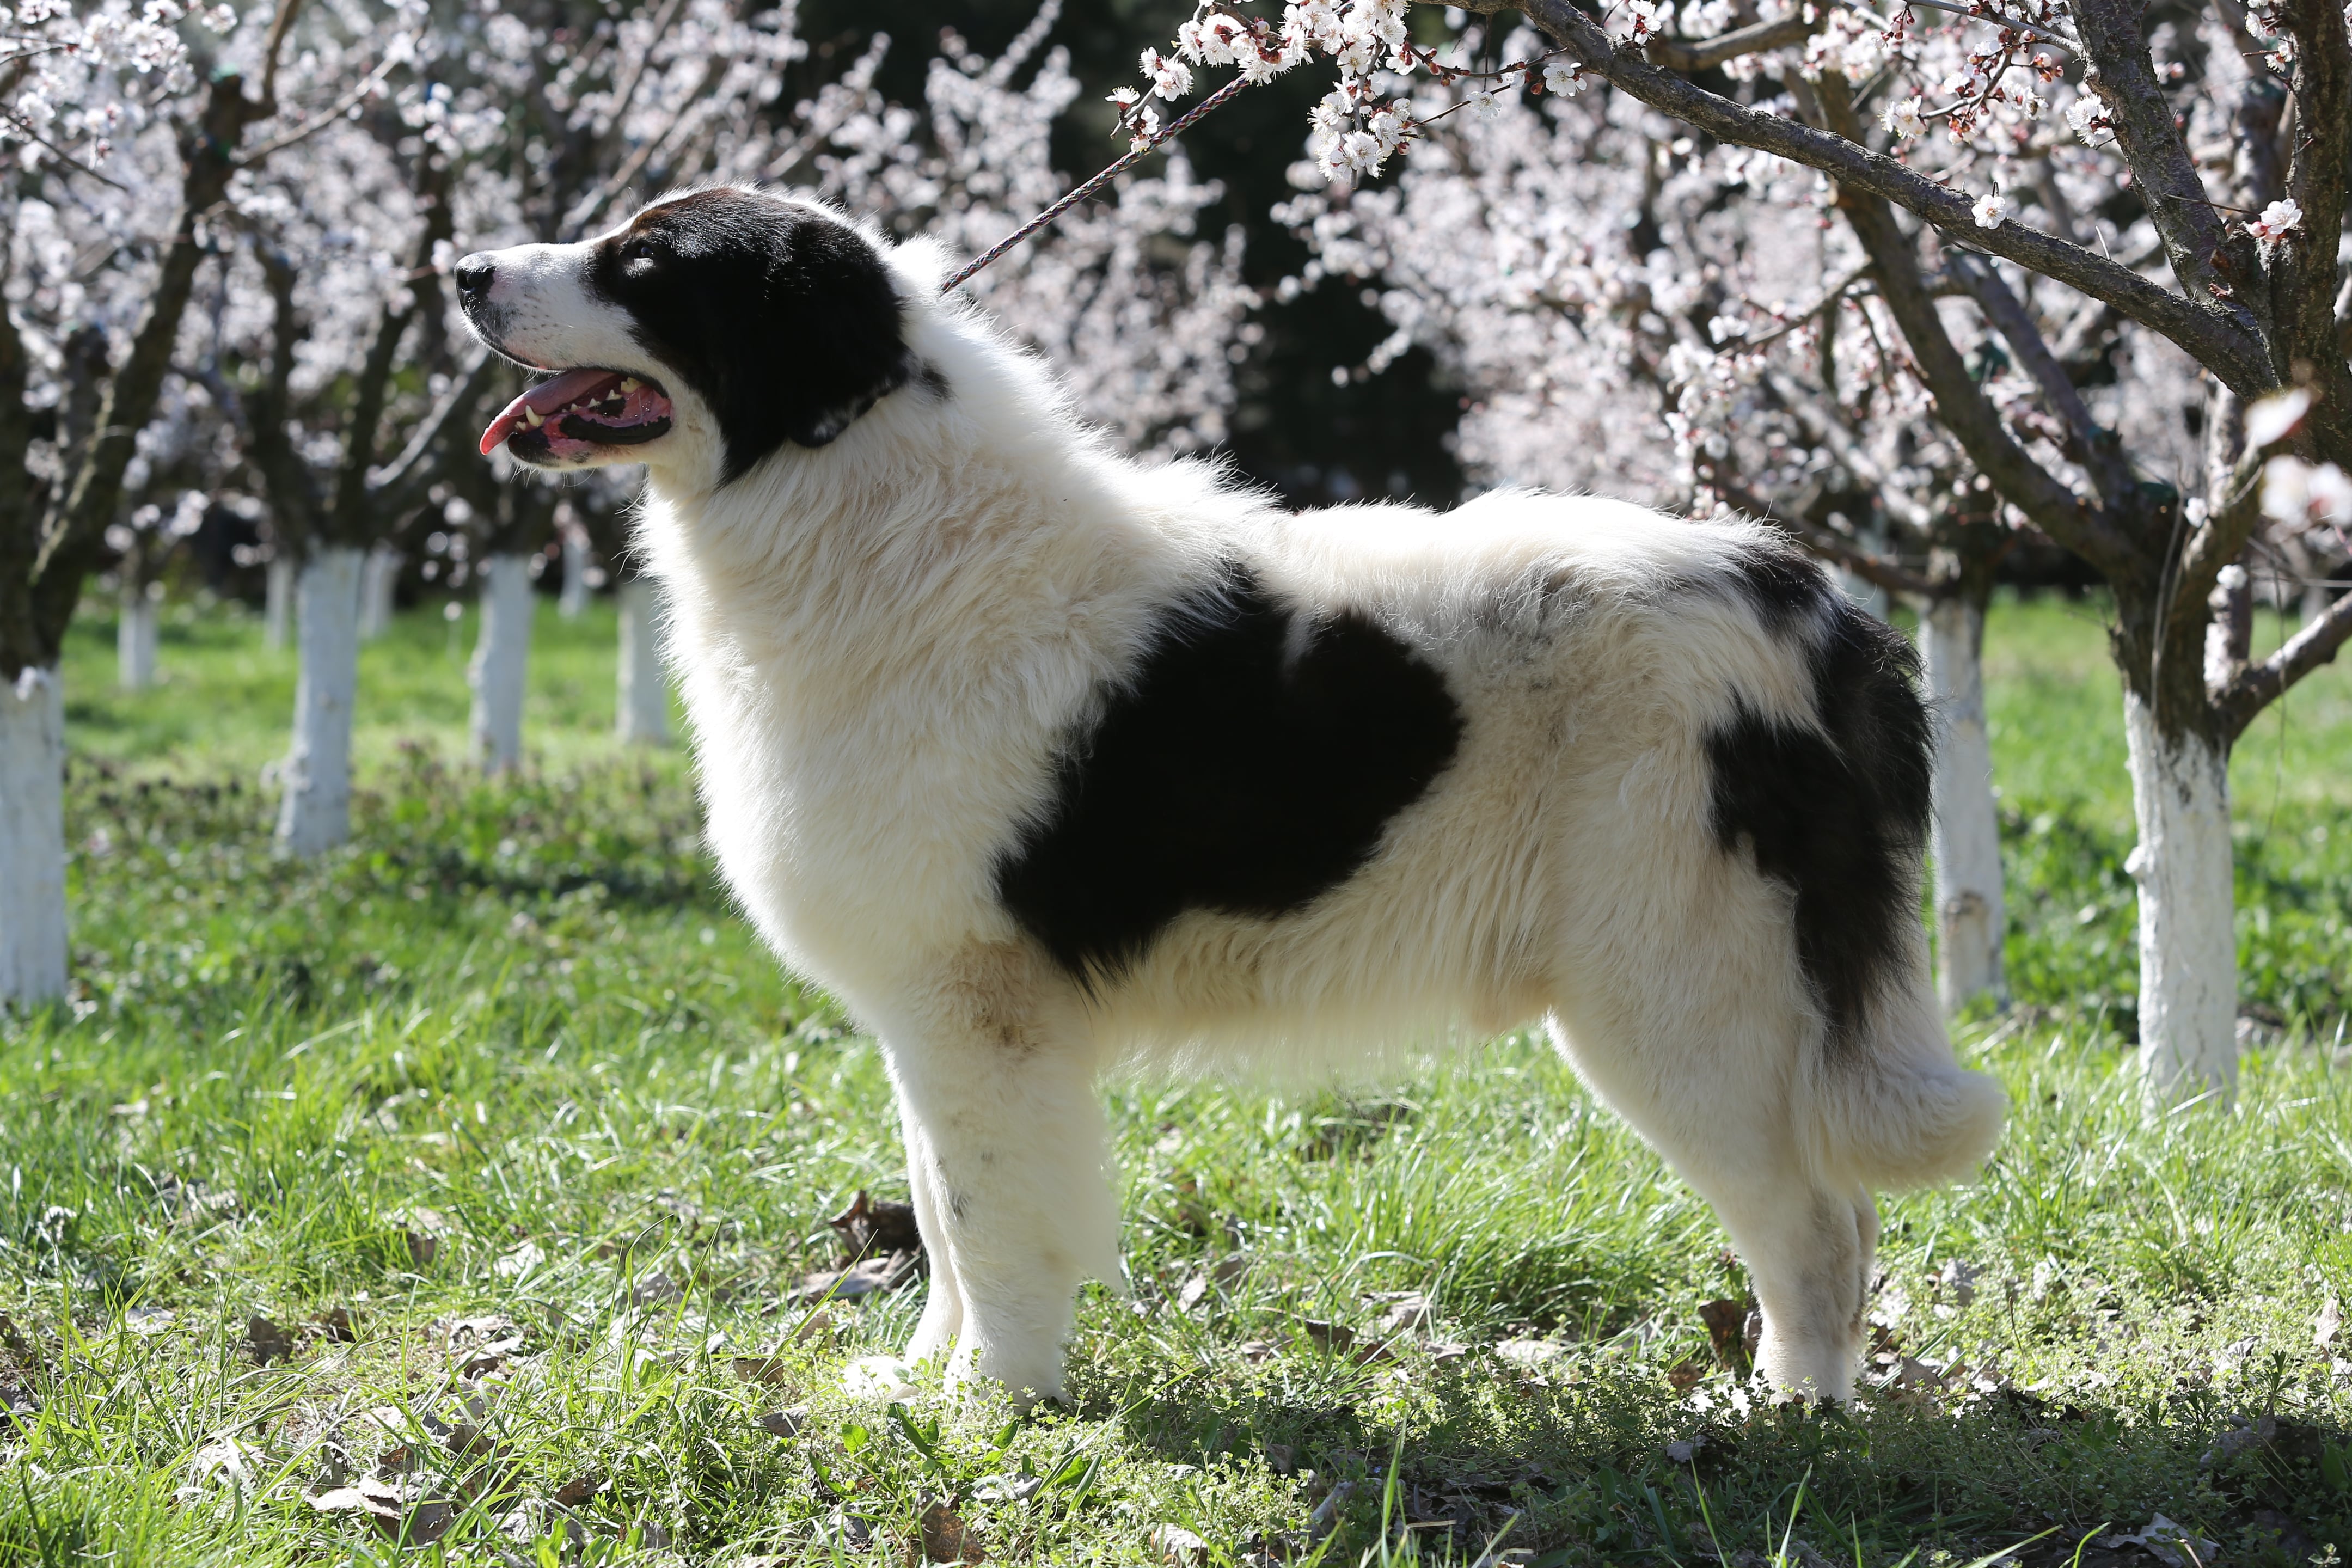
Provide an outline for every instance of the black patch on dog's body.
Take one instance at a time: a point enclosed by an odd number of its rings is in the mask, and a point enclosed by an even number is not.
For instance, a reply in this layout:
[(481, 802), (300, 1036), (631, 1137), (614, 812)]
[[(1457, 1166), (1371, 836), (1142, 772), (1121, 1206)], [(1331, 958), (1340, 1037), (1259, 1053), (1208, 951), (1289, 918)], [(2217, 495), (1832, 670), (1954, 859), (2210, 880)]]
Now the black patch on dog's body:
[(1733, 720), (1706, 736), (1712, 774), (1712, 829), (1726, 854), (1748, 846), (1759, 872), (1792, 890), (1799, 961), (1825, 1017), (1832, 1047), (1859, 1045), (1869, 1007), (1901, 971), (1905, 923), (1917, 921), (1917, 871), (1930, 810), (1932, 733), (1915, 685), (1918, 658), (1908, 641), (1846, 599), (1815, 565), (1797, 558), (1809, 589), (1776, 561), (1742, 574), (1741, 585), (1769, 628), (1806, 642), (1819, 730), (1768, 719), (1741, 704)]
[(1172, 607), (1095, 725), (1067, 740), (1048, 812), (998, 863), (999, 899), (1064, 969), (1084, 980), (1118, 973), (1180, 914), (1196, 909), (1270, 919), (1299, 910), (1357, 872), (1377, 849), (1387, 823), (1424, 794), (1454, 756), (1465, 724), (1441, 673), (1368, 617), (1353, 611), (1300, 626), (1301, 612), (1280, 603), (1244, 568), (1234, 566), (1223, 583)]
[(649, 207), (625, 229), (597, 244), (586, 267), (586, 287), (630, 312), (638, 342), (714, 409), (725, 444), (724, 479), (731, 481), (787, 441), (813, 448), (831, 442), (883, 396), (908, 382), (919, 368), (903, 341), (899, 303), (885, 260), (861, 236), (831, 216), (757, 194), (724, 188), (695, 193)]

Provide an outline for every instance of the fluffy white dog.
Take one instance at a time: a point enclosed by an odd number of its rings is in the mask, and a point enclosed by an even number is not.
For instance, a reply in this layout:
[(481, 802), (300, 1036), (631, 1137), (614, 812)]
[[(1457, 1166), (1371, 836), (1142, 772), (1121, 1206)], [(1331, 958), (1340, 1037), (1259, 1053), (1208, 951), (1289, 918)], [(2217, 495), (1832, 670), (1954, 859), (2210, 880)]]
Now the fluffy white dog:
[(1764, 1314), (1761, 1368), (1784, 1391), (1849, 1396), (1878, 1226), (1871, 1189), (1951, 1178), (1990, 1149), (2006, 1110), (1998, 1086), (1957, 1066), (1927, 980), (1918, 889), (1932, 743), (1906, 644), (1762, 528), (1686, 523), (1607, 500), (1497, 492), (1444, 514), (1392, 504), (1290, 515), (1202, 463), (1138, 467), (1076, 424), (1049, 373), (969, 307), (937, 297), (944, 260), (812, 205), (748, 189), (674, 195), (596, 240), (468, 256), (457, 277), (474, 330), (499, 353), (555, 374), (503, 412), (483, 440), (541, 468), (646, 463), (641, 542), (664, 589), (722, 871), (782, 960), (825, 984), (882, 1041), (900, 1099), (914, 1204), (932, 1267), (929, 1301), (907, 1353), (1033, 1397), (1059, 1394), (1076, 1286), (1120, 1277), (1097, 1076), (1119, 1065), (1299, 1078), (1542, 1018), (1576, 1070), (1712, 1204), (1748, 1263)]

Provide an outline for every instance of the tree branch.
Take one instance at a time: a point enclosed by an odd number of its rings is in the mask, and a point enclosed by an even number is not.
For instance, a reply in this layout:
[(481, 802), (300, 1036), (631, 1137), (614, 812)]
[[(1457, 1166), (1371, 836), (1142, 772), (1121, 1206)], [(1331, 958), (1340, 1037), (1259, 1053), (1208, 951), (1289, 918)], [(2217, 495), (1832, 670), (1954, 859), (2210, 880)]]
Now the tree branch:
[(1948, 247), (1948, 267), (2040, 387), (2045, 403), (2064, 423), (2070, 434), (2071, 455), (2090, 474), (2105, 503), (2116, 505), (2133, 479), (2112, 435), (2100, 428), (2023, 305), (1990, 265), (1957, 246)]
[(369, 482), (378, 494), (377, 507), (383, 515), (398, 517), (422, 502), (425, 492), (437, 477), (441, 465), (429, 460), (449, 430), (468, 416), (503, 361), (482, 349), (466, 372), (453, 382), (441, 399), (415, 431), (405, 447), (392, 462), (370, 474)]
[(2268, 659), (2245, 667), (2216, 699), (2214, 705), (2228, 739), (2235, 740), (2265, 707), (2312, 671), (2332, 661), (2347, 639), (2352, 639), (2352, 594), (2337, 599), (2324, 616), (2307, 624)]
[(2125, 315), (2166, 337), (2245, 395), (2256, 397), (2276, 386), (2277, 375), (2245, 312), (2226, 310), (2216, 300), (2184, 298), (2102, 256), (2011, 221), (1989, 230), (1977, 226), (1970, 199), (1846, 138), (1744, 106), (1661, 70), (1631, 48), (1620, 49), (1570, 0), (1470, 0), (1465, 8), (1486, 13), (1515, 8), (1524, 13), (1586, 68), (1637, 100), (1727, 142), (1767, 152), (1830, 174), (1843, 187), (1894, 203), (1939, 228), (1956, 231), (1979, 247), (2114, 306)]
[(2209, 199), (2161, 86), (2144, 37), (2145, 0), (2072, 0), (2071, 7), (2089, 60), (2086, 82), (2106, 109), (2120, 147), (2175, 274), (2192, 298), (2224, 300), (2243, 330), (2260, 330), (2240, 297), (2256, 275), (2253, 247), (2241, 237), (2234, 243)]
[(2333, 307), (2347, 177), (2352, 179), (2352, 47), (2341, 10), (2320, 0), (2295, 0), (2286, 8), (2288, 29), (2297, 44), (2294, 79), (2295, 135), (2287, 176), (2288, 193), (2303, 211), (2303, 228), (2282, 244), (2263, 247), (2271, 276), (2274, 363), (2285, 377), (2308, 378), (2315, 397), (2305, 425), (2319, 458), (2352, 467), (2352, 370), (2338, 344)]
[[(1700, 41), (1658, 37), (1651, 39), (1643, 48), (1647, 58), (1661, 67), (1685, 71), (1700, 71), (1748, 54), (1763, 52), (1801, 43), (1820, 28), (1823, 14), (1818, 7), (1805, 7), (1780, 20), (1761, 22)], [(1810, 9), (1813, 19), (1805, 19)]]

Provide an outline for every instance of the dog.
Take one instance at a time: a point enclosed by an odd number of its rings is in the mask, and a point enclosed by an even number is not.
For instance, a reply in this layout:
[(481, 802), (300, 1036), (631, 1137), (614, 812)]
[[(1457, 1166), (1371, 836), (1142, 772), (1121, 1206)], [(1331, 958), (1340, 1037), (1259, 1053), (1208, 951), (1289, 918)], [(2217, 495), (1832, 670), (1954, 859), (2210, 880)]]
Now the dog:
[(824, 205), (746, 187), (669, 195), (596, 239), (467, 255), (454, 270), (466, 318), (490, 350), (551, 375), (499, 415), (481, 443), (543, 470), (645, 463), (638, 544), (664, 591), (715, 853), (730, 889), (782, 962), (824, 984), (881, 1042), (896, 1089), (930, 1287), (906, 1359), (942, 1359), (951, 1386), (994, 1380), (1023, 1403), (1060, 1395), (1079, 1283), (1122, 1279), (1097, 1076), (1121, 1068), (1320, 1079), (1540, 1019), (1580, 1077), (1708, 1200), (1748, 1265), (1763, 1316), (1759, 1371), (1786, 1396), (1852, 1396), (1878, 1227), (1872, 1191), (1954, 1179), (1991, 1148), (2007, 1110), (2000, 1087), (1958, 1067), (1930, 990), (1919, 896), (1933, 740), (1908, 642), (1849, 603), (1821, 568), (1758, 525), (1679, 521), (1618, 501), (1501, 490), (1443, 513), (1390, 503), (1289, 515), (1208, 461), (1138, 465), (1079, 424), (1048, 369), (939, 288), (950, 261), (928, 241), (896, 244)]

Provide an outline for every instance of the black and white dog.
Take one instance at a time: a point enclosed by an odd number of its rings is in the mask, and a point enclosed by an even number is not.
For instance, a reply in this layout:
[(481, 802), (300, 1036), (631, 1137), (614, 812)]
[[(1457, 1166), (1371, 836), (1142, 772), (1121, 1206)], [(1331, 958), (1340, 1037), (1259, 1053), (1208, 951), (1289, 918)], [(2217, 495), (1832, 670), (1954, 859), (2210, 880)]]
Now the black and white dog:
[(1059, 1394), (1076, 1284), (1121, 1277), (1097, 1076), (1118, 1067), (1323, 1075), (1541, 1017), (1581, 1075), (1710, 1201), (1748, 1261), (1764, 1314), (1763, 1370), (1784, 1391), (1850, 1395), (1877, 1226), (1871, 1189), (1951, 1178), (1990, 1148), (2006, 1110), (1998, 1086), (1957, 1066), (1927, 982), (1918, 891), (1932, 743), (1904, 640), (1851, 606), (1821, 571), (1759, 527), (1678, 522), (1617, 501), (1505, 491), (1443, 514), (1391, 504), (1289, 516), (1202, 463), (1139, 468), (1076, 424), (1048, 371), (938, 288), (947, 259), (796, 199), (722, 187), (666, 198), (596, 240), (467, 256), (456, 277), (475, 331), (509, 359), (557, 374), (501, 413), (482, 441), (544, 469), (643, 461), (651, 474), (639, 541), (665, 587), (714, 841), (726, 878), (782, 961), (826, 984), (883, 1042), (900, 1098), (914, 1204), (934, 1272), (908, 1361), (944, 1356), (950, 1379), (997, 1378), (1021, 1398)]

